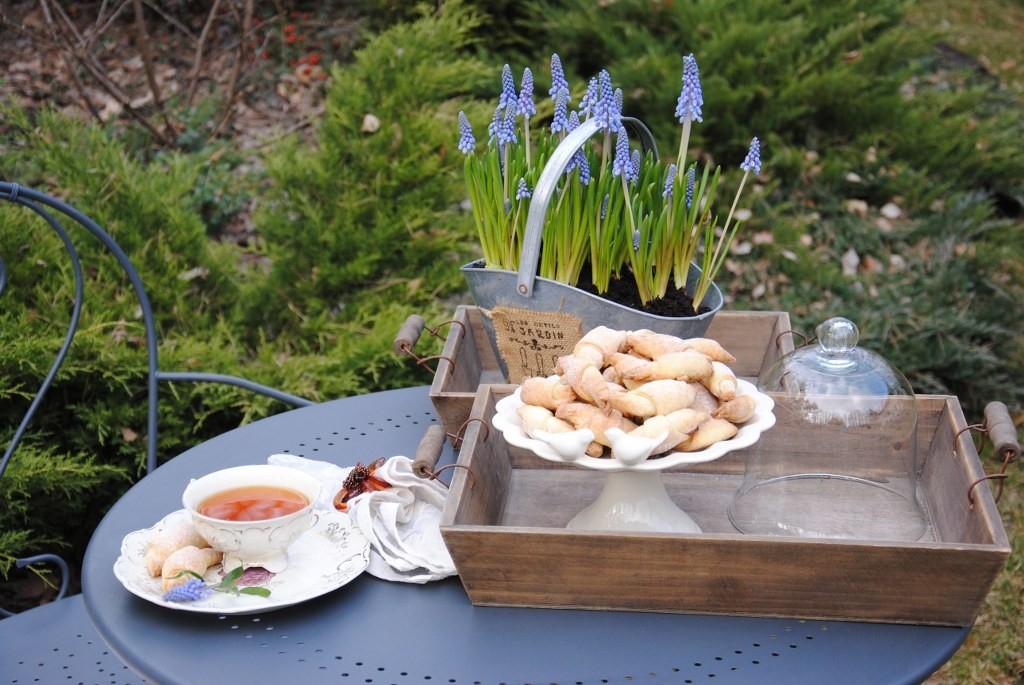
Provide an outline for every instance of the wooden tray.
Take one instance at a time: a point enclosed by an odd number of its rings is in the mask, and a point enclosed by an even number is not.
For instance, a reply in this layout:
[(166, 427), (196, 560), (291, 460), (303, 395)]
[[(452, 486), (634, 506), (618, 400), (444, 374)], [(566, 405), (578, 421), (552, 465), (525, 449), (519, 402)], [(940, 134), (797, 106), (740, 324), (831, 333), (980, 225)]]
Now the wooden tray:
[[(429, 395), (447, 433), (451, 436), (457, 435), (469, 417), (479, 386), (489, 384), (502, 384), (507, 382), (498, 362), (497, 354), (485, 330), (482, 313), (478, 307), (462, 305), (457, 308), (441, 356)], [(717, 340), (738, 359), (729, 365), (738, 376), (755, 381), (760, 374), (782, 356), (793, 350), (793, 336), (784, 334), (791, 330), (789, 315), (785, 312), (722, 311), (716, 314), (706, 334), (710, 338)]]
[(975, 505), (968, 504), (967, 489), (983, 472), (969, 433), (956, 435), (967, 425), (956, 397), (919, 395), (919, 496), (928, 513), (929, 528), (921, 542), (904, 542), (746, 536), (734, 530), (725, 513), (742, 475), (725, 459), (663, 475), (670, 497), (706, 531), (700, 534), (610, 533), (565, 530), (566, 523), (597, 496), (603, 486), (602, 474), (547, 462), (506, 442), (500, 432), (489, 427), (496, 401), (515, 390), (507, 386), (482, 386), (471, 413), (484, 421), (470, 421), (458, 462), (468, 469), (456, 469), (440, 528), (471, 602), (478, 605), (700, 613), (968, 626), (1009, 556), (1010, 546), (988, 486), (975, 488)]

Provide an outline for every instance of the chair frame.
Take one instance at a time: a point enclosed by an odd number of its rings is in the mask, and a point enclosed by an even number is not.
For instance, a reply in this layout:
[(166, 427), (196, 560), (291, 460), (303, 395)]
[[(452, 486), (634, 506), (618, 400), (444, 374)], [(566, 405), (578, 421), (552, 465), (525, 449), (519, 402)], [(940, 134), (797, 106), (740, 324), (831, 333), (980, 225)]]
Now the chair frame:
[[(158, 363), (158, 344), (154, 314), (141, 277), (128, 257), (114, 239), (92, 219), (72, 206), (45, 193), (10, 182), (0, 182), (0, 199), (28, 208), (44, 220), (62, 240), (72, 265), (75, 282), (75, 299), (63, 344), (0, 461), (0, 479), (4, 473), (31, 420), (36, 413), (67, 355), (77, 331), (84, 299), (84, 278), (80, 259), (71, 237), (54, 213), (73, 221), (100, 240), (117, 260), (131, 283), (142, 310), (148, 360), (147, 381), (147, 446), (146, 469), (150, 473), (157, 465), (158, 415), (158, 387), (160, 382), (200, 382), (232, 385), (278, 400), (296, 408), (315, 404), (311, 400), (236, 376), (210, 373), (160, 371)], [(61, 598), (67, 593), (69, 569), (63, 559), (53, 554), (45, 554), (17, 560), (18, 568), (37, 562), (53, 562), (61, 568), (62, 582), (57, 598)], [(0, 296), (5, 291), (8, 279), (8, 268), (0, 257)], [(0, 607), (0, 617), (12, 616), (11, 612)]]

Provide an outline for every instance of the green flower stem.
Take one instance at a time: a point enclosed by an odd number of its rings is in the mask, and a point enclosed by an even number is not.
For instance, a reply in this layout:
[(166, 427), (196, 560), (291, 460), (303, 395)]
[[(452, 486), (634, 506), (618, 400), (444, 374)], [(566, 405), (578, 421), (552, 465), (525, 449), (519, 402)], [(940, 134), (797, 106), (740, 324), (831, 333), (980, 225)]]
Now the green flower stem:
[(507, 144), (503, 146), (502, 145), (504, 158), (504, 168), (505, 172), (503, 180), (503, 200), (502, 207), (504, 210), (504, 202), (510, 198), (510, 183), (511, 171), (510, 166), (511, 148), (511, 144)]
[[(744, 171), (720, 238), (716, 242), (714, 234), (714, 225), (709, 225), (705, 233), (705, 252), (702, 266), (704, 272), (693, 296), (693, 303), (695, 308), (699, 305), (710, 288), (711, 283), (722, 266), (737, 232), (742, 222), (738, 222), (730, 229), (735, 210), (744, 187), (749, 171)], [(710, 248), (714, 242), (714, 249)]]
[[(709, 179), (710, 170), (706, 165), (701, 177), (695, 185), (691, 207), (682, 216), (683, 222), (679, 228), (680, 238), (677, 244), (674, 262), (674, 284), (678, 289), (686, 288), (690, 266), (694, 258), (703, 227), (718, 223), (710, 218), (719, 179), (720, 170), (716, 169), (714, 175)], [(698, 285), (711, 277), (704, 271), (701, 275)], [(705, 249), (710, 250), (710, 243), (706, 243)]]
[(723, 232), (728, 232), (734, 213), (749, 173), (748, 171), (744, 171), (743, 175), (732, 204), (724, 227)]
[(709, 224), (705, 232), (705, 250), (702, 261), (703, 273), (692, 296), (694, 309), (697, 309), (709, 290), (715, 276), (723, 264), (740, 224), (739, 222), (729, 231), (723, 229), (723, 235), (718, 241), (713, 253), (708, 247), (715, 240), (714, 225)]
[(689, 116), (684, 120), (680, 140), (680, 145), (677, 157), (676, 165), (678, 170), (676, 183), (681, 186), (685, 191), (685, 180), (686, 168), (685, 163), (692, 123)]
[(523, 131), (525, 154), (526, 167), (529, 171), (531, 164), (531, 146), (529, 126), (529, 116), (524, 117), (524, 127)]

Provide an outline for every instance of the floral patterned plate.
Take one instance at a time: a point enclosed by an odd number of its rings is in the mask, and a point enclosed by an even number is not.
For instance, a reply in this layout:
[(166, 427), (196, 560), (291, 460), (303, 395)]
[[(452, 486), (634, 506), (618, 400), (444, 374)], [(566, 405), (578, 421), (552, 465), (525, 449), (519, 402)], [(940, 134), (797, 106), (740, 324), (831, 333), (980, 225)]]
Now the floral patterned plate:
[[(114, 564), (114, 574), (129, 592), (160, 606), (184, 611), (225, 615), (262, 613), (297, 604), (322, 595), (346, 584), (362, 573), (369, 563), (369, 542), (346, 514), (338, 511), (316, 510), (319, 518), (313, 527), (294, 542), (288, 549), (288, 567), (258, 585), (271, 591), (269, 597), (214, 592), (209, 597), (195, 601), (179, 602), (164, 601), (161, 578), (151, 576), (146, 569), (144, 558), (147, 540), (157, 531), (180, 518), (188, 519), (189, 513), (183, 509), (172, 513), (152, 527), (128, 533), (122, 544), (121, 554)], [(211, 588), (222, 580), (220, 564), (207, 570), (204, 579)]]

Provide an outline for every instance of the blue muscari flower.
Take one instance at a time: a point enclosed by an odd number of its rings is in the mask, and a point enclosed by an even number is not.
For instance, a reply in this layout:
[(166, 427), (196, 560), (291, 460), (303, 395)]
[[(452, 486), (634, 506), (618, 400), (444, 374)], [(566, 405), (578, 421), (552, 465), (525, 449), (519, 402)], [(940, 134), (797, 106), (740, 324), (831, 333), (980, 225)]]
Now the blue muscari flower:
[(635, 183), (639, 177), (642, 160), (641, 153), (637, 150), (633, 150), (631, 157), (630, 172), (629, 180), (631, 180)]
[(515, 132), (515, 124), (516, 112), (514, 107), (507, 107), (501, 123), (498, 127), (497, 137), (499, 143), (503, 146), (509, 143), (516, 143), (517, 139)]
[(568, 116), (567, 123), (567, 132), (570, 133), (578, 128), (580, 124), (580, 120), (578, 115), (576, 111), (571, 111)]
[(193, 601), (206, 598), (213, 593), (213, 589), (209, 588), (203, 580), (190, 576), (186, 582), (172, 588), (162, 596), (164, 601), (180, 602)]
[(693, 196), (695, 188), (696, 178), (696, 170), (695, 166), (691, 166), (687, 172), (686, 193), (686, 207), (689, 208), (692, 206)]
[(593, 115), (597, 104), (599, 88), (596, 77), (590, 79), (587, 90), (580, 102), (579, 111), (588, 117)]
[(502, 70), (502, 90), (499, 102), (499, 107), (503, 108), (510, 107), (515, 110), (516, 102), (516, 98), (515, 85), (510, 66), (505, 64)]
[(534, 82), (532, 73), (529, 68), (525, 68), (521, 83), (521, 88), (518, 100), (518, 113), (527, 118), (537, 113), (533, 98)]
[(569, 85), (565, 77), (562, 65), (558, 54), (552, 54), (551, 62), (552, 86), (548, 93), (553, 100), (557, 100), (559, 91), (564, 90), (566, 93), (567, 100), (571, 101)]
[(607, 128), (614, 131), (618, 126), (619, 120), (619, 114), (616, 107), (615, 98), (610, 75), (605, 69), (598, 74), (598, 99), (593, 109), (594, 115), (600, 123), (599, 128)]
[(521, 177), (519, 182), (518, 187), (516, 194), (516, 199), (519, 200), (532, 197), (532, 191), (528, 187), (524, 178)]
[[(574, 154), (567, 165), (565, 170), (566, 176), (574, 170), (578, 168), (580, 172), (580, 181), (582, 185), (588, 185), (591, 177), (589, 162), (582, 147), (581, 146)], [(566, 130), (570, 133), (580, 126), (580, 121), (577, 112), (573, 111), (569, 113)]]
[(459, 123), (460, 139), (458, 145), (459, 150), (466, 154), (475, 150), (475, 140), (469, 120), (464, 111), (460, 111), (458, 119)]
[(684, 58), (684, 66), (682, 79), (683, 86), (677, 102), (675, 115), (681, 123), (688, 119), (702, 123), (701, 110), (703, 103), (702, 90), (699, 77), (699, 70), (695, 59), (692, 53)]
[(609, 202), (609, 196), (610, 195), (606, 194), (603, 200), (600, 215), (601, 219), (604, 220), (606, 216)]
[(748, 153), (743, 163), (741, 163), (740, 168), (746, 171), (751, 171), (756, 175), (760, 173), (761, 166), (760, 149), (760, 144), (758, 138), (754, 137), (751, 142)]
[(617, 115), (620, 116), (622, 115), (624, 106), (624, 96), (623, 92), (621, 88), (616, 88), (613, 95), (613, 100), (615, 104), (615, 110)]
[(497, 137), (504, 118), (504, 114), (502, 106), (500, 104), (495, 110), (492, 120), (488, 127), (488, 134), (489, 138), (494, 139)]
[(568, 128), (569, 122), (566, 115), (567, 109), (567, 91), (561, 90), (557, 95), (555, 101), (555, 105), (552, 122), (549, 129), (553, 133), (564, 131), (568, 132)]
[(677, 173), (677, 168), (675, 164), (670, 164), (663, 190), (662, 196), (671, 198), (674, 194), (674, 184)]
[(632, 243), (634, 252), (638, 252), (640, 247), (641, 235), (639, 229), (634, 229), (632, 239)]
[(618, 130), (612, 168), (613, 176), (624, 174), (627, 181), (630, 177), (632, 165), (630, 154), (628, 134), (623, 127)]
[(591, 179), (591, 175), (589, 162), (585, 154), (581, 150), (577, 153), (579, 158), (577, 166), (578, 166), (580, 173), (580, 181), (582, 185), (588, 185)]

